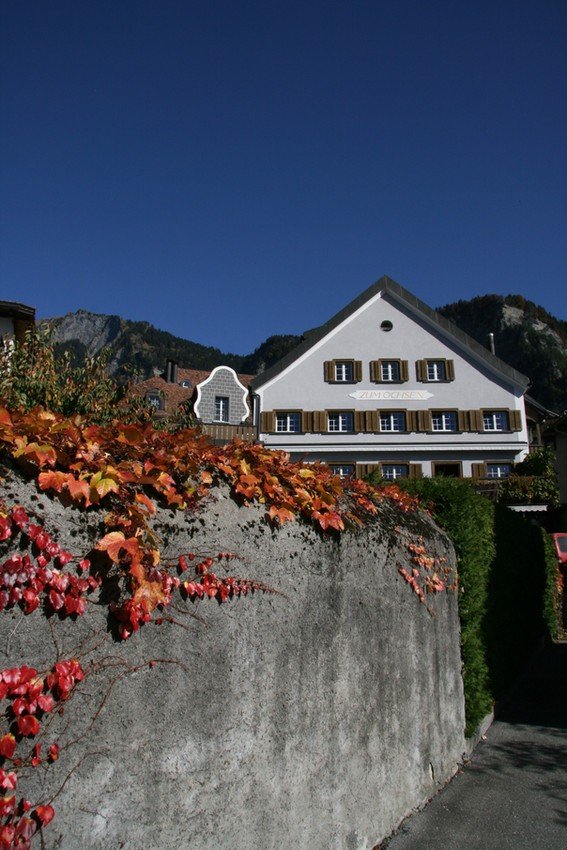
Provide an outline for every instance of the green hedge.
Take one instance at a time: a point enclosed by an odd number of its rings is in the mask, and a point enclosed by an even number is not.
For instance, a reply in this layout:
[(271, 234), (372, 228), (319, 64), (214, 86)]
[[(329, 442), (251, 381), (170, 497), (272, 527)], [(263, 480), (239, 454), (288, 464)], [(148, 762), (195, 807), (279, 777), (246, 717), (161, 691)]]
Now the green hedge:
[[(554, 635), (556, 630), (554, 597), (555, 589), (556, 561), (550, 540), (544, 532), (507, 508), (495, 505), (475, 492), (467, 480), (438, 477), (398, 481), (407, 490), (418, 495), (453, 541), (458, 559), (459, 581), (459, 609), (461, 624), (461, 647), (466, 709), (466, 733), (471, 734), (485, 715), (492, 709), (494, 702), (505, 694), (537, 638), (546, 632)], [(368, 478), (375, 485), (381, 482), (375, 475)]]

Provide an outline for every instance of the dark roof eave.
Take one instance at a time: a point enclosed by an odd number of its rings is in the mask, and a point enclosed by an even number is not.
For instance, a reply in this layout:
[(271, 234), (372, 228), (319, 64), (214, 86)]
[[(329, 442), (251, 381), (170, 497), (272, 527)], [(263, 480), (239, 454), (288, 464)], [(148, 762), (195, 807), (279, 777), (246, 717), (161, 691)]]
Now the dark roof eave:
[(251, 389), (255, 391), (281, 372), (312, 347), (380, 291), (389, 293), (415, 311), (421, 314), (433, 324), (438, 326), (448, 336), (471, 350), (477, 358), (485, 362), (492, 370), (496, 371), (525, 392), (529, 384), (529, 378), (511, 367), (447, 319), (439, 314), (399, 284), (387, 276), (383, 276), (358, 296), (323, 325), (315, 330), (279, 361), (251, 382)]
[(0, 315), (17, 318), (21, 318), (35, 320), (35, 308), (18, 302), (6, 301), (0, 301)]

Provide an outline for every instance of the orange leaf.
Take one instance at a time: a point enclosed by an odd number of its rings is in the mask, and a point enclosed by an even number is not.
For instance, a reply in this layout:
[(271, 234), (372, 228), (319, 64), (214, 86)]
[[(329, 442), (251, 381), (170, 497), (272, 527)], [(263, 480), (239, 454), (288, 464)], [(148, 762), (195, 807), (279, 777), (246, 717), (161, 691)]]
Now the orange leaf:
[(144, 441), (145, 437), (142, 431), (137, 427), (133, 425), (125, 425), (122, 429), (116, 441), (131, 445), (139, 445)]
[(89, 483), (84, 479), (76, 479), (73, 475), (69, 475), (68, 483), (68, 487), (71, 497), (78, 502), (82, 498), (84, 498), (87, 508), (91, 503), (90, 498), (90, 490)]
[(269, 510), (268, 514), (269, 518), (273, 521), (277, 520), (281, 526), (287, 521), (293, 520), (295, 516), (293, 512), (286, 508), (279, 508), (274, 505), (272, 505)]
[(14, 425), (13, 424), (12, 420), (8, 412), (4, 407), (0, 407), (0, 424), (10, 426)]
[(54, 465), (56, 460), (56, 454), (54, 448), (47, 444), (41, 444), (34, 442), (26, 445), (22, 445), (14, 454), (15, 458), (24, 455), (30, 460), (34, 462), (39, 466), (47, 465)]
[(142, 493), (137, 493), (135, 497), (135, 501), (139, 503), (144, 505), (147, 509), (149, 513), (153, 515), (156, 511), (156, 507), (154, 503), (146, 494)]
[(166, 604), (168, 601), (168, 597), (163, 588), (161, 582), (151, 581), (142, 581), (132, 598), (135, 603), (141, 603), (148, 612), (152, 611), (158, 604)]
[(69, 474), (59, 471), (52, 470), (40, 473), (38, 477), (38, 484), (41, 490), (47, 490), (52, 489), (59, 493), (64, 489), (68, 482)]
[(134, 560), (138, 561), (140, 554), (139, 540), (135, 537), (125, 538), (124, 534), (119, 531), (113, 531), (104, 536), (99, 542), (96, 547), (97, 550), (106, 551), (111, 560), (116, 563), (120, 560), (120, 552), (125, 551)]

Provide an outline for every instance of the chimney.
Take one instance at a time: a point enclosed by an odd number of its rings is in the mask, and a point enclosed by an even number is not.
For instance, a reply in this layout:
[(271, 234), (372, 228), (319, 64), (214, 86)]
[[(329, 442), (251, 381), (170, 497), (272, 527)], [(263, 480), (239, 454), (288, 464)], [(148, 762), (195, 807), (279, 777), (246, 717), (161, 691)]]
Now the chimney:
[(173, 360), (168, 358), (166, 361), (166, 382), (171, 383), (177, 383), (177, 377), (178, 363)]
[(495, 344), (494, 333), (490, 332), (488, 335), (489, 339), (489, 346), (491, 351), (494, 356), (495, 354)]

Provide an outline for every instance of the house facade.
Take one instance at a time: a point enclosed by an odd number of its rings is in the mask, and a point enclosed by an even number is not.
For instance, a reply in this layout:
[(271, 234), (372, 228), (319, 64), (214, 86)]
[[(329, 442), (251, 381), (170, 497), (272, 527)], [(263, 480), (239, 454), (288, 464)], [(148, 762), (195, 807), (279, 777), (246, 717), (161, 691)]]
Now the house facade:
[(524, 401), (528, 380), (392, 280), (384, 276), (320, 328), (310, 333), (292, 352), (251, 382), (259, 439), (269, 448), (286, 450), (295, 459), (327, 462), (338, 474), (362, 476), (376, 469), (387, 479), (428, 475), (488, 478), (504, 478), (529, 450)]

